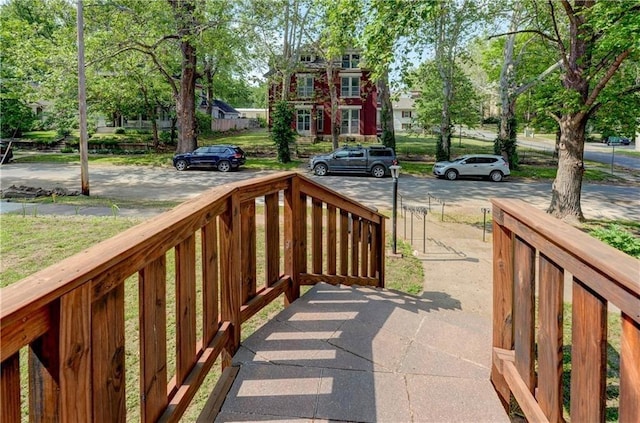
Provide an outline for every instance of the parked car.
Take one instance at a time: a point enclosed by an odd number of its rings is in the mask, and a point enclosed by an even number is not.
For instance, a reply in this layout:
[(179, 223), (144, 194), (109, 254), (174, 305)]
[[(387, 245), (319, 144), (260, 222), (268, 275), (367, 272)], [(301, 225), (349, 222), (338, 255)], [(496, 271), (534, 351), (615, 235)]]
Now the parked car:
[(630, 145), (630, 139), (625, 137), (614, 136), (610, 136), (605, 139), (606, 144), (609, 145)]
[(13, 150), (10, 144), (11, 143), (1, 142), (0, 145), (0, 163), (3, 164), (8, 163), (13, 157)]
[(389, 167), (397, 163), (396, 155), (393, 149), (382, 145), (378, 145), (364, 146), (359, 145), (355, 146), (345, 146), (331, 152), (332, 153), (312, 157), (309, 166), (317, 176), (324, 176), (330, 173), (355, 173), (370, 174), (377, 178), (380, 178), (390, 174)]
[(471, 154), (459, 157), (452, 161), (448, 161), (436, 162), (433, 169), (433, 174), (440, 178), (445, 178), (449, 180), (454, 180), (460, 177), (474, 176), (477, 177), (488, 177), (491, 181), (498, 182), (502, 181), (505, 177), (510, 175), (509, 165), (502, 156), (498, 155), (478, 154)]
[(193, 152), (177, 154), (173, 157), (173, 164), (177, 170), (182, 171), (192, 167), (207, 168), (216, 168), (222, 172), (227, 172), (231, 170), (237, 170), (240, 166), (245, 164), (246, 159), (245, 152), (239, 147), (232, 145), (214, 145), (196, 148)]

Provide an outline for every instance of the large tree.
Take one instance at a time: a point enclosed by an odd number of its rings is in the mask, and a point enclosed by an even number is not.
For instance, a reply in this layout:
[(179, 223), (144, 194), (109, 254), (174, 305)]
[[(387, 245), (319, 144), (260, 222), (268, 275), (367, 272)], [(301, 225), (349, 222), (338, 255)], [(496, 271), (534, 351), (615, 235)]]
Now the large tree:
[(615, 2), (589, 0), (560, 1), (548, 1), (547, 11), (552, 24), (552, 31), (548, 33), (540, 31), (541, 36), (554, 43), (558, 58), (562, 63), (561, 80), (563, 91), (559, 93), (560, 111), (551, 115), (559, 125), (560, 133), (558, 171), (552, 187), (552, 196), (548, 212), (557, 217), (569, 220), (583, 219), (581, 204), (581, 192), (584, 169), (583, 157), (586, 129), (589, 118), (606, 104), (621, 96), (636, 92), (640, 87), (636, 79), (633, 86), (621, 87), (611, 84), (612, 91), (606, 89), (626, 59), (632, 56), (637, 56), (640, 50), (640, 1)]
[[(421, 94), (416, 100), (417, 115), (416, 120), (421, 127), (426, 128), (438, 127), (441, 121), (442, 104), (443, 100), (442, 81), (438, 73), (436, 63), (429, 61), (419, 66), (408, 78), (408, 84), (412, 87), (412, 91), (417, 91)], [(449, 113), (451, 117), (451, 121), (459, 125), (474, 126), (480, 122), (480, 97), (476, 91), (470, 79), (463, 71), (462, 64), (455, 66), (451, 84), (452, 88), (451, 97), (449, 101)]]
[(394, 47), (399, 43), (404, 45), (404, 59), (417, 55), (422, 57), (424, 51), (432, 51), (441, 84), (442, 96), (439, 140), (437, 146), (437, 158), (446, 160), (450, 159), (451, 137), (451, 127), (452, 123), (450, 109), (453, 96), (453, 81), (456, 65), (465, 52), (465, 46), (479, 26), (492, 15), (493, 9), (490, 4), (477, 0), (465, 0), (459, 1), (447, 0), (428, 2), (413, 2), (382, 0), (371, 0), (372, 12), (366, 30), (365, 38), (369, 56), (378, 58), (378, 63), (375, 67), (379, 74), (384, 73), (384, 67), (394, 60)]

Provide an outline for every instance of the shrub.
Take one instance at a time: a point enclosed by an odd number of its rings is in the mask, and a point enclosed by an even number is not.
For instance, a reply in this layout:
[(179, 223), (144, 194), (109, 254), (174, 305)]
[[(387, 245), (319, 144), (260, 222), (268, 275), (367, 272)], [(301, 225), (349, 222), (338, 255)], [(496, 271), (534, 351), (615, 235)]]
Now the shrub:
[(61, 153), (73, 153), (74, 151), (75, 150), (71, 147), (65, 147), (60, 150)]
[(293, 119), (294, 115), (294, 111), (290, 104), (285, 101), (279, 101), (275, 106), (273, 117), (273, 123), (271, 137), (277, 148), (278, 161), (282, 163), (287, 163), (291, 161), (291, 155), (289, 145), (291, 143), (295, 140), (295, 133), (292, 128)]
[(490, 116), (486, 118), (485, 117), (482, 121), (482, 124), (498, 124), (500, 123), (500, 119), (498, 117), (494, 116)]
[(212, 134), (211, 126), (212, 122), (211, 121), (211, 117), (205, 113), (199, 112), (196, 112), (196, 117), (198, 129), (199, 134), (208, 135)]
[(63, 127), (59, 127), (56, 131), (57, 136), (60, 138), (64, 138), (70, 135), (71, 131), (69, 128)]
[(619, 225), (612, 224), (605, 228), (600, 228), (590, 231), (590, 234), (613, 247), (633, 257), (640, 258), (640, 239), (636, 237), (631, 233), (620, 227)]
[(125, 128), (120, 127), (116, 127), (118, 128), (115, 128), (114, 133), (117, 134), (125, 134)]

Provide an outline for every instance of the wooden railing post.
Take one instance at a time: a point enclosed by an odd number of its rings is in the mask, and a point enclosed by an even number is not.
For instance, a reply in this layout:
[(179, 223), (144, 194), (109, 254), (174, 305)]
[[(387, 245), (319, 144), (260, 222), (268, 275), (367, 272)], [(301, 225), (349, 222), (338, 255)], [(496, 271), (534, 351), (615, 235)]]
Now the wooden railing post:
[(289, 304), (296, 300), (300, 294), (299, 273), (300, 275), (300, 240), (301, 234), (300, 230), (301, 226), (301, 208), (304, 207), (306, 212), (306, 204), (301, 204), (299, 182), (298, 177), (294, 176), (290, 180), (289, 187), (285, 190), (284, 199), (284, 222), (285, 226), (284, 231), (284, 241), (285, 271), (291, 278), (292, 284), (286, 292), (286, 303)]
[(535, 389), (535, 358), (534, 354), (535, 338), (535, 313), (534, 309), (535, 303), (535, 249), (520, 238), (515, 237), (514, 259), (514, 274), (515, 278), (514, 299), (514, 332), (515, 366), (530, 392), (533, 394)]
[(3, 361), (0, 367), (0, 421), (5, 422), (9, 422), (20, 421), (21, 416), (20, 397), (20, 374), (19, 353), (15, 353), (10, 357)]
[(605, 413), (606, 399), (605, 395), (606, 383), (606, 371), (607, 363), (606, 358), (607, 336), (607, 306), (606, 301), (592, 291), (580, 281), (574, 278), (573, 284), (572, 301), (571, 394), (571, 420), (576, 421), (605, 421)]
[(93, 396), (92, 383), (91, 348), (92, 344), (91, 333), (91, 289), (90, 284), (85, 284), (60, 297), (60, 375), (61, 421), (66, 422), (94, 421), (93, 416), (92, 400)]
[(196, 274), (195, 265), (196, 261), (195, 252), (195, 236), (193, 234), (175, 247), (176, 274), (176, 353), (176, 377), (178, 384), (182, 383), (186, 378), (195, 362), (196, 350)]
[(139, 272), (140, 336), (140, 369), (141, 403), (141, 419), (142, 423), (155, 422), (167, 406), (167, 356), (166, 317), (166, 256), (163, 255), (145, 267)]
[(539, 324), (538, 355), (538, 392), (537, 399), (540, 406), (550, 422), (563, 422), (562, 409), (562, 392), (563, 328), (563, 290), (564, 272), (562, 268), (544, 255), (540, 253), (539, 300)]
[[(52, 319), (52, 325), (48, 331), (30, 345), (29, 358), (29, 406), (31, 422), (43, 422), (60, 421), (59, 391), (60, 351), (58, 346), (59, 334), (59, 319)], [(59, 301), (55, 301), (49, 308), (51, 315), (59, 316)]]
[(237, 193), (233, 193), (230, 197), (227, 209), (220, 217), (220, 270), (221, 292), (221, 315), (222, 321), (229, 321), (231, 325), (231, 330), (229, 344), (225, 350), (223, 361), (223, 368), (231, 365), (233, 355), (239, 347), (241, 336), (241, 318), (240, 314), (241, 302), (242, 278), (241, 247), (240, 238), (241, 230), (240, 201)]
[[(503, 224), (504, 213), (498, 208), (494, 207), (493, 216), (493, 334), (493, 347), (509, 350), (513, 349), (513, 282), (514, 278), (513, 261), (513, 235)], [(511, 391), (504, 377), (498, 369), (494, 359), (491, 372), (491, 380), (497, 391), (506, 410), (509, 411)]]
[(619, 419), (620, 423), (631, 423), (640, 421), (640, 324), (631, 317), (623, 313), (622, 316), (621, 357), (620, 376), (620, 395), (619, 400), (620, 404), (619, 415)]

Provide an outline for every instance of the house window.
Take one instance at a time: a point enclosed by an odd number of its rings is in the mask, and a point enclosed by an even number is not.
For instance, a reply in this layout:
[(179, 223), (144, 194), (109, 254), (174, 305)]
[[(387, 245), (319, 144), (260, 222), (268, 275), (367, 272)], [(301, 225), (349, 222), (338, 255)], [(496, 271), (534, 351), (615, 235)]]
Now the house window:
[(323, 109), (319, 109), (316, 113), (316, 129), (317, 133), (321, 134), (324, 133), (324, 111)]
[(341, 134), (359, 134), (360, 110), (356, 109), (342, 109), (341, 130)]
[(401, 125), (401, 129), (404, 130), (410, 130), (412, 128), (412, 124), (408, 123), (402, 123)]
[(402, 111), (402, 118), (411, 118), (412, 116), (412, 112), (410, 111)]
[(311, 97), (313, 93), (313, 88), (314, 80), (312, 76), (299, 76), (297, 79), (297, 94), (299, 98)]
[(303, 109), (299, 109), (297, 112), (297, 124), (296, 128), (298, 132), (306, 132), (310, 131), (311, 125), (311, 114), (310, 110)]
[(360, 56), (359, 54), (346, 54), (342, 56), (342, 66), (343, 68), (352, 69), (359, 68)]
[(360, 93), (360, 76), (348, 76), (341, 78), (341, 97), (358, 97)]
[(300, 62), (306, 63), (310, 63), (313, 62), (313, 56), (308, 54), (302, 54), (304, 55), (300, 55)]

